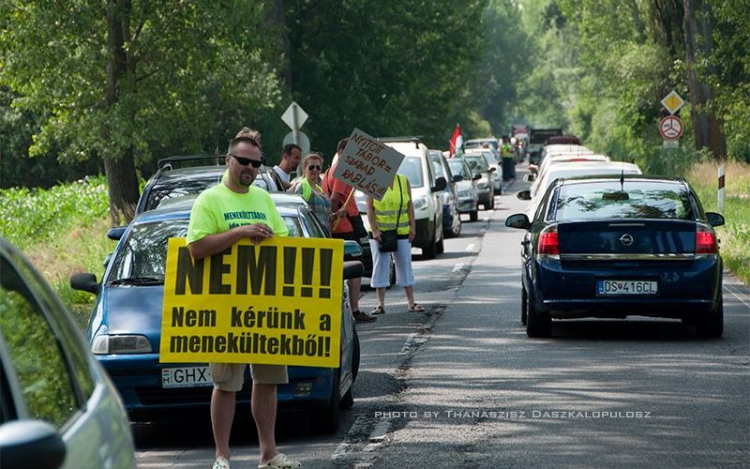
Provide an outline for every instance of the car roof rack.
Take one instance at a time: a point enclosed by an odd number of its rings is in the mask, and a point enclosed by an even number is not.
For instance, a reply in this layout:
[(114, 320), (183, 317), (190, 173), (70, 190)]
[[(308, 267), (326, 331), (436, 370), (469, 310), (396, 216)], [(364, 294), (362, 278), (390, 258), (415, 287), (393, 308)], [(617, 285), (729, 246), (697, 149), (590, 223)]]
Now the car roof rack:
[(398, 136), (396, 137), (388, 137), (378, 138), (379, 141), (384, 142), (411, 142), (415, 144), (418, 149), (421, 142), (421, 136)]
[(226, 155), (180, 155), (178, 156), (173, 156), (159, 159), (157, 163), (157, 167), (159, 170), (164, 169), (173, 169), (173, 163), (178, 162), (192, 161), (209, 160), (215, 160), (215, 165), (219, 166), (221, 161), (225, 158)]

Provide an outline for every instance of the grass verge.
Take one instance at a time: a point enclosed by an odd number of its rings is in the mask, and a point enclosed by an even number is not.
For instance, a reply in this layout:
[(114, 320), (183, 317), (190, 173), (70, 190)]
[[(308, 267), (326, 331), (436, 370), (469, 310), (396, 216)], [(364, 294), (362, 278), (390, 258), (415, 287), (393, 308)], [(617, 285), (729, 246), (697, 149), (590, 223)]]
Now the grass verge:
[[(750, 165), (733, 162), (725, 162), (725, 197), (723, 215), (726, 221), (725, 225), (717, 228), (721, 243), (721, 253), (726, 267), (745, 283), (750, 285)], [(705, 210), (718, 212), (718, 162), (705, 162), (693, 166), (686, 177), (698, 194)]]

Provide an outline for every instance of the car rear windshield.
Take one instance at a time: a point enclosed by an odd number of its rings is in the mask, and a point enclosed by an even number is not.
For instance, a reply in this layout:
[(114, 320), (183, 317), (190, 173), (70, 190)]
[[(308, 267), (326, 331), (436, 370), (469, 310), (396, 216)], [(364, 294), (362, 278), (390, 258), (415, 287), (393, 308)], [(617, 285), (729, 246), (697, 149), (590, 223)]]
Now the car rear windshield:
[(642, 181), (633, 182), (626, 181), (621, 185), (618, 179), (613, 181), (571, 184), (561, 186), (554, 207), (554, 220), (622, 218), (679, 219), (695, 219), (687, 188), (683, 184)]
[(486, 160), (481, 156), (466, 156), (464, 158), (472, 171), (477, 172), (486, 172), (488, 169), (488, 165)]
[(397, 172), (407, 177), (412, 188), (422, 187), (424, 185), (422, 167), (422, 159), (419, 157), (405, 157)]
[(458, 160), (448, 160), (449, 165), (452, 173), (462, 175), (466, 181), (471, 178), (467, 171), (465, 166), (462, 161)]
[(149, 194), (145, 210), (152, 210), (158, 207), (161, 202), (165, 199), (178, 198), (188, 195), (197, 194), (219, 182), (220, 176), (213, 175), (205, 178), (173, 179), (161, 183), (154, 186)]

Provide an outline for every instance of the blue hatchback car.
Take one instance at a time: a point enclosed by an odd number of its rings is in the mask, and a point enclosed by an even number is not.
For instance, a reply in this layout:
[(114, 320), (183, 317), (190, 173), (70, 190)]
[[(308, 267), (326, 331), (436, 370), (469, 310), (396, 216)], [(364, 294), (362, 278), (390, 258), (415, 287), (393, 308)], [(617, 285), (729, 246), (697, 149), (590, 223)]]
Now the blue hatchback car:
[[(178, 417), (177, 412), (204, 410), (208, 416), (212, 385), (207, 365), (159, 363), (159, 349), (161, 328), (164, 275), (168, 238), (186, 236), (193, 199), (184, 200), (174, 199), (165, 201), (158, 209), (142, 213), (125, 230), (116, 249), (110, 257), (101, 284), (92, 273), (75, 274), (71, 278), (72, 288), (97, 294), (98, 298), (87, 329), (87, 336), (93, 353), (110, 375), (122, 397), (127, 411), (133, 421), (151, 421)], [(289, 366), (289, 384), (278, 386), (279, 407), (311, 410), (315, 415), (313, 423), (317, 431), (334, 433), (339, 425), (339, 409), (353, 406), (352, 388), (359, 367), (359, 342), (349, 305), (345, 281), (342, 304), (341, 363), (338, 369), (295, 366)], [(304, 201), (298, 196), (276, 193), (271, 196), (289, 230), (289, 236), (310, 237), (324, 237), (324, 231)], [(344, 278), (360, 277), (363, 267), (358, 260), (344, 263)], [(240, 405), (250, 401), (251, 381), (248, 371), (245, 385), (236, 398)], [(350, 243), (344, 250), (358, 249), (357, 243)]]
[(674, 318), (695, 326), (697, 335), (704, 337), (720, 337), (723, 331), (722, 264), (715, 227), (725, 223), (721, 214), (704, 211), (696, 194), (684, 180), (679, 179), (621, 175), (617, 177), (601, 177), (581, 179), (559, 179), (548, 188), (531, 221), (526, 214), (510, 215), (505, 226), (527, 230), (522, 245), (522, 319), (529, 337), (550, 336), (552, 329), (552, 320), (589, 317), (624, 318), (631, 315)]

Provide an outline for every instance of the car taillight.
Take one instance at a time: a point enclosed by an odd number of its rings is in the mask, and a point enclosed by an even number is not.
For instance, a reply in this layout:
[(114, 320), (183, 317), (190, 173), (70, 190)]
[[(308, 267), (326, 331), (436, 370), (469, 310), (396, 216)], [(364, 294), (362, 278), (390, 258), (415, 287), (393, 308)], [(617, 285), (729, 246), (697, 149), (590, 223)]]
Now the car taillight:
[(559, 245), (559, 241), (557, 228), (554, 226), (548, 228), (540, 234), (538, 242), (537, 251), (538, 255), (552, 255), (559, 256), (560, 252)]
[(708, 228), (699, 225), (696, 232), (695, 241), (695, 254), (716, 254), (718, 251), (718, 247), (716, 237), (714, 232)]

